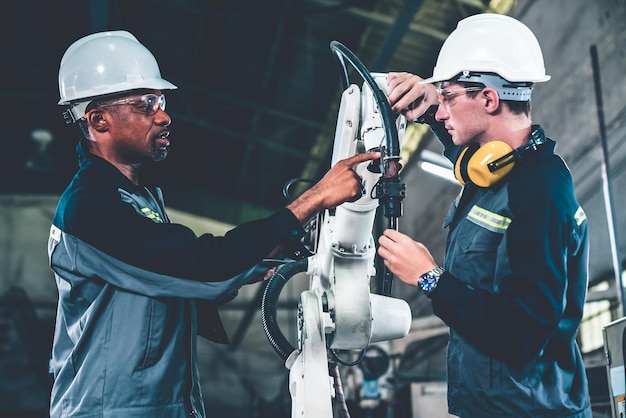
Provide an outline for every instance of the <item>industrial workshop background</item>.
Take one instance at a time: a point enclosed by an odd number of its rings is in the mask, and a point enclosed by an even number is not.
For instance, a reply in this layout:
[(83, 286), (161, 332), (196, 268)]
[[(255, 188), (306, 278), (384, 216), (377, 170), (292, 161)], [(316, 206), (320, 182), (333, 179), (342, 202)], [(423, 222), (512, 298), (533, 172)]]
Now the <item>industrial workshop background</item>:
[[(594, 418), (610, 417), (614, 392), (624, 394), (624, 382), (611, 381), (605, 358), (604, 331), (624, 316), (622, 283), (626, 242), (626, 0), (265, 0), (218, 1), (186, 0), (26, 0), (6, 2), (0, 7), (0, 117), (3, 135), (0, 157), (0, 417), (46, 417), (51, 380), (48, 365), (57, 295), (54, 279), (47, 265), (47, 238), (57, 197), (75, 170), (76, 128), (64, 125), (58, 101), (57, 76), (59, 61), (66, 47), (84, 34), (109, 29), (128, 29), (157, 56), (163, 76), (179, 86), (179, 90), (168, 95), (168, 111), (173, 119), (171, 157), (152, 173), (161, 178), (172, 219), (191, 226), (198, 232), (221, 234), (237, 223), (266, 215), (286, 203), (281, 193), (284, 183), (294, 177), (318, 178), (328, 167), (340, 95), (340, 79), (328, 44), (335, 39), (349, 47), (372, 72), (408, 71), (429, 77), (442, 42), (462, 17), (490, 11), (514, 16), (529, 26), (540, 40), (550, 81), (537, 86), (533, 95), (533, 116), (558, 143), (558, 149), (573, 173), (578, 200), (586, 211), (591, 232), (589, 293), (579, 339), (590, 381)], [(227, 347), (200, 340), (199, 351), (204, 397), (214, 416), (228, 418), (289, 417), (288, 372), (268, 342), (261, 325), (258, 288), (251, 285), (221, 310), (233, 343)], [(393, 294), (408, 301), (414, 318), (409, 335), (384, 347), (392, 368), (393, 399), (395, 418), (445, 417), (445, 350), (448, 328), (433, 315), (427, 299), (396, 280)], [(441, 261), (445, 236), (440, 224), (460, 185), (432, 175), (420, 165), (441, 150), (430, 134), (416, 129), (404, 145), (402, 177), (408, 191), (399, 228), (429, 245)], [(283, 290), (279, 314), (288, 338), (296, 338), (296, 302), (306, 283), (294, 281)], [(346, 382), (346, 393), (358, 390)], [(355, 405), (365, 417), (366, 405)]]

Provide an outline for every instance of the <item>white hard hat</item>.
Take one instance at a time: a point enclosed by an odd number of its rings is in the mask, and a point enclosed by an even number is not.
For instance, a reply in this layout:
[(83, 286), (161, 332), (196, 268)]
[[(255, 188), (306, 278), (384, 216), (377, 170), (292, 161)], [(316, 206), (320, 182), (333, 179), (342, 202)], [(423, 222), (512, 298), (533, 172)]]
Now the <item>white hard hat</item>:
[(550, 76), (546, 75), (543, 57), (540, 46), (535, 36), (529, 28), (519, 21), (509, 16), (490, 13), (484, 13), (471, 16), (459, 21), (456, 28), (445, 41), (440, 51), (432, 76), (421, 83), (430, 83), (451, 80), (462, 73), (494, 73), (510, 82), (526, 82), (531, 83), (548, 81)]
[(59, 85), (60, 99), (58, 104), (74, 106), (78, 102), (82, 103), (80, 111), (72, 111), (76, 119), (81, 118), (88, 102), (99, 96), (108, 95), (138, 89), (151, 89), (160, 90), (177, 89), (175, 85), (161, 78), (159, 67), (152, 53), (130, 33), (126, 31), (108, 31), (88, 35), (74, 42), (66, 51), (61, 60), (59, 72)]

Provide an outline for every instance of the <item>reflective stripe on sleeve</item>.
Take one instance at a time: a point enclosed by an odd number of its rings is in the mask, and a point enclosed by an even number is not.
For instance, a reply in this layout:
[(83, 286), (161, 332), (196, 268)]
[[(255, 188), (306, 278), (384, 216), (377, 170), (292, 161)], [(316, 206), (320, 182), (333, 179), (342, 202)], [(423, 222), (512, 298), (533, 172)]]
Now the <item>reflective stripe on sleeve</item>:
[(50, 236), (49, 234), (50, 239), (51, 239), (57, 242), (60, 242), (61, 234), (61, 230), (54, 225), (51, 225), (50, 232)]
[(575, 219), (577, 225), (579, 226), (587, 219), (584, 211), (580, 205), (574, 215), (574, 219)]

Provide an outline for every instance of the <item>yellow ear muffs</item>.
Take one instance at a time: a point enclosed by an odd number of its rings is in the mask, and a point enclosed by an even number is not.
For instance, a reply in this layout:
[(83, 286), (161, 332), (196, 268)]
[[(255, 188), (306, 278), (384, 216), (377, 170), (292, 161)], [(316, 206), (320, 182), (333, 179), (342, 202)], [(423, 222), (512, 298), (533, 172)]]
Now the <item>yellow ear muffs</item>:
[(463, 185), (470, 182), (480, 187), (488, 187), (493, 185), (501, 180), (512, 170), (514, 163), (510, 162), (505, 165), (500, 165), (496, 166), (490, 170), (489, 164), (513, 152), (513, 149), (506, 143), (502, 141), (491, 141), (480, 147), (470, 146), (464, 148), (456, 161), (454, 171), (456, 179)]

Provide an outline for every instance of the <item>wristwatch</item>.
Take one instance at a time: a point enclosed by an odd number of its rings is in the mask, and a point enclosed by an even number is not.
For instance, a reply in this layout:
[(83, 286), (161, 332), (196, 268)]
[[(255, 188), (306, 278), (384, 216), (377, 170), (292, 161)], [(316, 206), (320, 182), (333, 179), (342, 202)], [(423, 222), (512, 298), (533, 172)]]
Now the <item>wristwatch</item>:
[(437, 267), (420, 276), (417, 282), (417, 286), (419, 290), (428, 296), (436, 289), (439, 280), (441, 276), (445, 271), (443, 267)]

